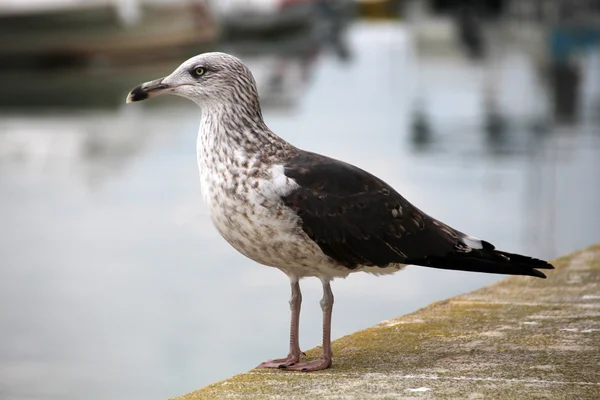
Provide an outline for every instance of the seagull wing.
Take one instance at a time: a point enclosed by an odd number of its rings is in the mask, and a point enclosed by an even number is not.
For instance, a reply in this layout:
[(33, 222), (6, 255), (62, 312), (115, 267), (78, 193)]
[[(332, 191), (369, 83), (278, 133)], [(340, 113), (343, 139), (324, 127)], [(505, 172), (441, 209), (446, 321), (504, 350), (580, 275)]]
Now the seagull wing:
[(471, 237), (453, 229), (419, 210), (382, 180), (355, 166), (311, 152), (300, 152), (284, 164), (285, 175), (297, 183), (299, 187), (282, 198), (284, 204), (292, 209), (300, 218), (303, 231), (319, 246), (324, 253), (339, 263), (351, 269), (362, 265), (384, 267), (395, 264), (414, 264), (429, 267), (494, 273), (545, 276), (534, 268), (553, 268), (546, 262), (528, 257), (498, 251), (489, 243)]

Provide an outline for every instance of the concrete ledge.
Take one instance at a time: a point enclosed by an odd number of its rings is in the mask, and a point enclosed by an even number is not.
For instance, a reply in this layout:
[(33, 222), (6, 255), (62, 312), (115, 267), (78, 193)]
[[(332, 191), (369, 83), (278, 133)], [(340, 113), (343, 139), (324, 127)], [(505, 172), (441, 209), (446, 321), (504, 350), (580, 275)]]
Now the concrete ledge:
[[(381, 323), (373, 327), (338, 339), (333, 343), (334, 365), (330, 370), (311, 373), (295, 373), (282, 371), (254, 370), (211, 385), (176, 399), (398, 399), (413, 398), (436, 399), (524, 399), (541, 398), (564, 399), (600, 399), (600, 244), (555, 260), (556, 271), (548, 271), (548, 280), (519, 277), (511, 277), (477, 291), (430, 305), (414, 313)], [(321, 351), (317, 347), (307, 352), (309, 358), (317, 358)]]

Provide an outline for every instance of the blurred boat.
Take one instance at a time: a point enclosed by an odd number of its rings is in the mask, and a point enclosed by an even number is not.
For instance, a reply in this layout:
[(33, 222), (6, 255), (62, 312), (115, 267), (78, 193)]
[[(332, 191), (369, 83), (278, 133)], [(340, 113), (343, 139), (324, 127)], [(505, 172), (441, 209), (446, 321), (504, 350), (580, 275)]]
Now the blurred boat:
[(217, 31), (204, 0), (34, 0), (26, 1), (10, 0), (0, 2), (0, 65), (2, 69), (21, 68), (51, 68), (67, 66), (85, 66), (101, 64), (137, 64), (170, 56), (198, 53), (189, 49), (215, 40)]
[(119, 106), (132, 84), (170, 73), (182, 60), (212, 48), (218, 32), (209, 10), (203, 0), (65, 0), (9, 0), (0, 2), (0, 84), (4, 89), (0, 94), (0, 108), (44, 107), (111, 108)]
[(210, 3), (215, 16), (224, 34), (228, 36), (234, 36), (238, 34), (257, 33), (267, 33), (308, 27), (319, 15), (319, 4), (323, 0), (215, 0)]

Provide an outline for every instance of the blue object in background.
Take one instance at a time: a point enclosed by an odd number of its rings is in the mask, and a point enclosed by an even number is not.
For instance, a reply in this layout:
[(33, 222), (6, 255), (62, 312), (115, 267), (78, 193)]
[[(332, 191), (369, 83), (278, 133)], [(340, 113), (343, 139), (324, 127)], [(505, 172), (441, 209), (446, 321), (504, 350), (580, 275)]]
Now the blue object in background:
[(584, 50), (588, 50), (600, 42), (600, 32), (597, 28), (585, 27), (562, 27), (553, 27), (550, 34), (550, 54), (553, 64), (566, 64), (574, 52)]

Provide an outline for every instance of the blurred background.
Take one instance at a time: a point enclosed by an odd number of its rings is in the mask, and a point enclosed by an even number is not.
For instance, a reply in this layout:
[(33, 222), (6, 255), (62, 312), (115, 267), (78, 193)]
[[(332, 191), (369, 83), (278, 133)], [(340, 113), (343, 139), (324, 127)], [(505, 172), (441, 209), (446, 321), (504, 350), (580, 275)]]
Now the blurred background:
[[(162, 399), (184, 393), (287, 354), (289, 285), (285, 275), (240, 256), (213, 230), (200, 194), (194, 144), (201, 111), (192, 103), (172, 96), (125, 106), (126, 93), (139, 83), (167, 75), (187, 58), (205, 51), (226, 51), (241, 57), (255, 73), (267, 123), (276, 133), (302, 148), (344, 159), (382, 177), (421, 209), (456, 228), (489, 241), (502, 249), (549, 259), (600, 241), (600, 3), (596, 0), (171, 0), (0, 0), (0, 398), (8, 400), (68, 399)], [(332, 335), (338, 337), (502, 278), (498, 276), (410, 267), (395, 276), (380, 278), (359, 274), (333, 283), (336, 300)], [(304, 350), (320, 343), (320, 283), (305, 279), (301, 340)]]

